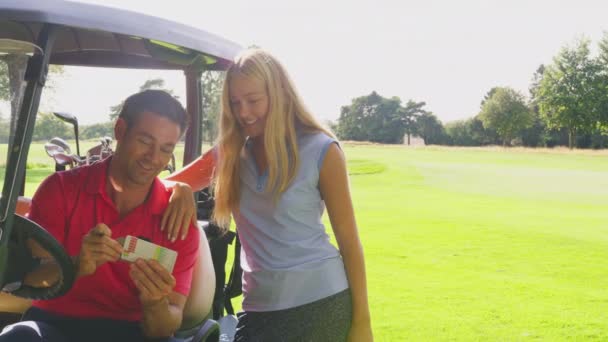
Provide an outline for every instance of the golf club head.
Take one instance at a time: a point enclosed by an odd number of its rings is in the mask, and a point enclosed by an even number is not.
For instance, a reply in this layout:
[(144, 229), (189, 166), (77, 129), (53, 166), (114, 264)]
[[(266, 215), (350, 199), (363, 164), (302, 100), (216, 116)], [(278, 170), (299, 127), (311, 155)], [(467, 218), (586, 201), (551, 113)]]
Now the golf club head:
[(78, 122), (77, 118), (73, 115), (65, 112), (53, 112), (54, 115), (60, 119), (65, 122), (67, 122), (75, 126), (78, 126)]
[(57, 153), (65, 153), (65, 149), (62, 147), (52, 143), (47, 143), (44, 145), (45, 151), (49, 157), (53, 158), (53, 156)]
[(71, 149), (69, 143), (68, 143), (64, 140), (63, 139), (58, 137), (55, 137), (51, 139), (50, 138), (49, 143), (52, 144), (56, 145), (62, 148), (66, 154), (71, 154)]
[(56, 164), (61, 166), (65, 166), (72, 165), (74, 161), (72, 157), (71, 156), (61, 152), (57, 152), (52, 156)]

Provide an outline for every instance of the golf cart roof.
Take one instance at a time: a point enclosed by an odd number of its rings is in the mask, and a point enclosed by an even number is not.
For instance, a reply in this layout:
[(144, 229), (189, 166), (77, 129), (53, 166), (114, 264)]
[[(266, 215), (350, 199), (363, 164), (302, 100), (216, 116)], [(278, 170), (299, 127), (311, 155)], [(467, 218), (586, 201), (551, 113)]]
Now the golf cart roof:
[(3, 0), (0, 4), (0, 52), (3, 44), (16, 46), (25, 42), (35, 46), (38, 36), (43, 24), (55, 24), (60, 26), (50, 61), (51, 64), (88, 66), (163, 69), (185, 69), (192, 68), (210, 70), (219, 70), (226, 69), (241, 48), (238, 44), (205, 31), (171, 21), (126, 10), (76, 2), (57, 0)]

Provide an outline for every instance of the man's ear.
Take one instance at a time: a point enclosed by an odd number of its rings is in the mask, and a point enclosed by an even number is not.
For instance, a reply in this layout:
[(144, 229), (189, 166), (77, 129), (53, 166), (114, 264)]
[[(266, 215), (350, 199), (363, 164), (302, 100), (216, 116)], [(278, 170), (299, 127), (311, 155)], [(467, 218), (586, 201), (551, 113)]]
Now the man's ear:
[(124, 137), (127, 131), (128, 127), (127, 122), (122, 118), (118, 118), (115, 124), (114, 131), (114, 133), (116, 141), (121, 141)]

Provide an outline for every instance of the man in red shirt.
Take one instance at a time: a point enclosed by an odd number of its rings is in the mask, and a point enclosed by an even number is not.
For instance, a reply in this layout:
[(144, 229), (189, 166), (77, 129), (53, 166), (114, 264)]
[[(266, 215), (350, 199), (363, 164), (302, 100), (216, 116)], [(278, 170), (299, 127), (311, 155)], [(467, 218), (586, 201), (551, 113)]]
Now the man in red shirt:
[[(53, 174), (41, 184), (32, 201), (30, 218), (49, 231), (74, 258), (78, 278), (69, 292), (62, 297), (44, 301), (35, 301), (20, 323), (7, 327), (0, 336), (0, 341), (134, 341), (153, 338), (167, 340), (180, 326), (185, 302), (190, 290), (193, 268), (198, 254), (199, 230), (191, 225), (186, 238), (172, 241), (160, 229), (161, 218), (171, 193), (157, 177), (170, 160), (175, 147), (186, 128), (187, 116), (181, 104), (170, 95), (159, 90), (148, 90), (129, 97), (125, 102), (115, 126), (116, 151), (113, 156), (99, 163)], [(140, 259), (133, 263), (121, 261), (122, 245), (116, 240), (127, 235), (135, 236), (176, 251), (177, 259), (172, 274), (156, 261)], [(35, 283), (57, 277), (56, 265), (51, 264), (30, 277), (26, 282)]]

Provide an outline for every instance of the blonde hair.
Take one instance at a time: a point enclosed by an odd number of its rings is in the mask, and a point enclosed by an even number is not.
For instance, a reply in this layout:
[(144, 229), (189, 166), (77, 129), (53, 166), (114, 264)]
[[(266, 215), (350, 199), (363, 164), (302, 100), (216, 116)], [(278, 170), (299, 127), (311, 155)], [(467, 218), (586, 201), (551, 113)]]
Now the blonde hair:
[(275, 199), (286, 190), (294, 178), (300, 164), (297, 141), (296, 128), (309, 132), (322, 132), (334, 138), (333, 133), (322, 125), (305, 107), (286, 71), (277, 59), (262, 49), (255, 48), (246, 50), (239, 55), (227, 71), (223, 87), (221, 112), (218, 138), (219, 158), (214, 181), (215, 208), (213, 218), (219, 225), (227, 227), (230, 221), (230, 214), (239, 209), (240, 191), (240, 160), (246, 139), (239, 126), (235, 113), (231, 111), (229, 87), (231, 80), (237, 75), (262, 81), (265, 86), (269, 101), (269, 107), (264, 132), (264, 148), (268, 164), (268, 174), (266, 192), (271, 193)]

